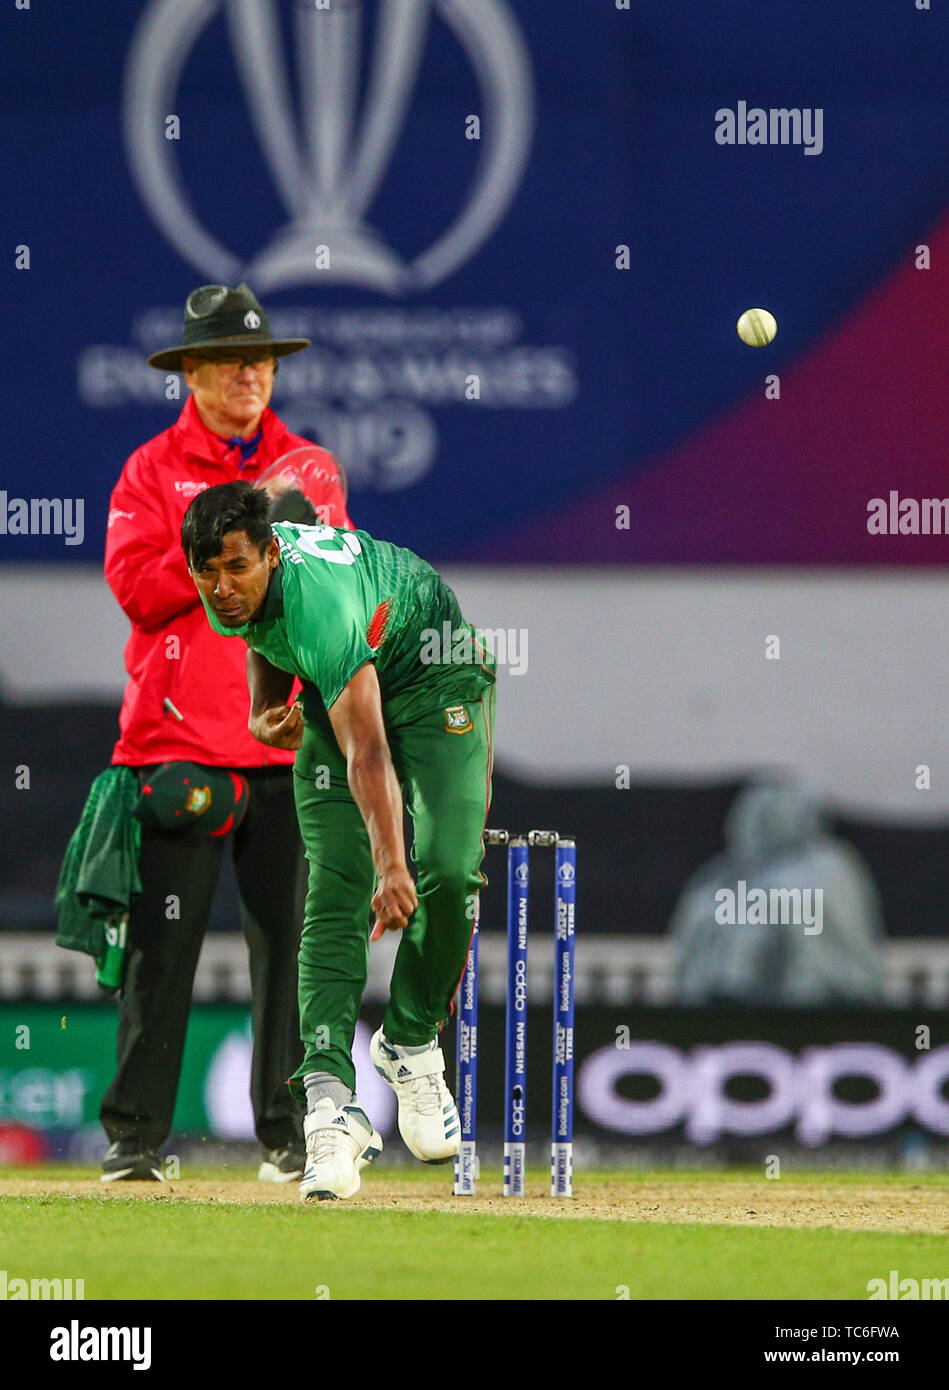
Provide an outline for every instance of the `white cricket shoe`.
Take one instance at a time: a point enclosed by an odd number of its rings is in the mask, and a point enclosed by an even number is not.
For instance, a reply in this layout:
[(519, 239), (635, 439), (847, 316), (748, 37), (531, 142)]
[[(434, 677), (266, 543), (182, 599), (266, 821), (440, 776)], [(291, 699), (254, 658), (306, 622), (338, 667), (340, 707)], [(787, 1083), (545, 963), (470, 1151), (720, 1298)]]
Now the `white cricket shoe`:
[(444, 1056), (435, 1039), (424, 1052), (417, 1052), (390, 1042), (379, 1028), (370, 1041), (370, 1058), (376, 1070), (395, 1092), (398, 1100), (398, 1126), (403, 1139), (412, 1154), (423, 1162), (434, 1164), (447, 1163), (458, 1154), (460, 1147), (460, 1120), (454, 1100), (444, 1081)]
[(301, 1144), (281, 1150), (271, 1150), (261, 1163), (258, 1172), (258, 1181), (276, 1183), (285, 1183), (301, 1180), (306, 1164), (306, 1153)]
[(382, 1139), (360, 1107), (352, 1104), (339, 1108), (327, 1097), (318, 1102), (304, 1120), (307, 1163), (300, 1185), (301, 1199), (305, 1201), (351, 1197), (360, 1189), (360, 1170), (379, 1155), (383, 1147)]

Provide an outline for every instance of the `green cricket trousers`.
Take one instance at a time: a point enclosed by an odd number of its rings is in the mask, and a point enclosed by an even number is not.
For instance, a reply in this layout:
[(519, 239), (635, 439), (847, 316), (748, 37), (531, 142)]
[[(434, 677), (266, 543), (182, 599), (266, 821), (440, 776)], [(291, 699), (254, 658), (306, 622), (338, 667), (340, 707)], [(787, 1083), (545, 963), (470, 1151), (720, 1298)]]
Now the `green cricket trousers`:
[[(390, 750), (414, 830), (411, 858), (417, 869), (418, 907), (401, 934), (383, 1026), (388, 1039), (406, 1047), (431, 1042), (447, 1020), (465, 964), (482, 884), (483, 833), (490, 803), (495, 689), (491, 684), (481, 699), (432, 710), (411, 722), (387, 728)], [(294, 1095), (303, 1100), (302, 1077), (314, 1071), (329, 1072), (355, 1091), (352, 1043), (368, 972), (371, 899), (376, 887), (367, 829), (348, 786), (345, 760), (327, 720), (318, 727), (308, 722), (294, 768), (294, 788), (299, 823), (310, 871), (299, 957), (299, 1007), (304, 1060), (292, 1079)]]

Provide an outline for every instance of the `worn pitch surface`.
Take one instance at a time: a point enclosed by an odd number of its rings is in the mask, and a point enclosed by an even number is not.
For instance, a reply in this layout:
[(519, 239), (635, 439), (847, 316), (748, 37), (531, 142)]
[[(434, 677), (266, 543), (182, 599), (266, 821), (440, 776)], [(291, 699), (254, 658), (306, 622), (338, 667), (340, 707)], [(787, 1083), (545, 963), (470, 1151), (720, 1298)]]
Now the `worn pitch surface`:
[[(700, 1223), (949, 1233), (949, 1174), (876, 1176), (810, 1173), (767, 1180), (761, 1173), (710, 1173), (578, 1174), (573, 1199), (549, 1199), (545, 1176), (532, 1174), (525, 1199), (503, 1199), (498, 1175), (487, 1174), (474, 1198), (453, 1197), (450, 1172), (392, 1169), (370, 1171), (358, 1195), (344, 1203), (316, 1203), (320, 1209), (376, 1210), (645, 1222)], [(100, 1183), (97, 1172), (64, 1168), (53, 1170), (0, 1170), (0, 1196), (35, 1196), (131, 1198), (147, 1202), (248, 1204), (285, 1203), (300, 1205), (297, 1184), (258, 1183), (242, 1169), (200, 1170), (163, 1183)]]

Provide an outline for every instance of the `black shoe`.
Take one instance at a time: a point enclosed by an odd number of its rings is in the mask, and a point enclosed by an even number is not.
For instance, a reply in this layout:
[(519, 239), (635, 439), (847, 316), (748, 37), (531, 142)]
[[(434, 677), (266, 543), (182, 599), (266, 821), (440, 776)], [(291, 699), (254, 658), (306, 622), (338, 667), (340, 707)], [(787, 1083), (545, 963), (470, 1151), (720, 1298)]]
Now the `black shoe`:
[(277, 1183), (284, 1183), (301, 1179), (306, 1165), (306, 1153), (304, 1148), (300, 1146), (267, 1152), (258, 1172), (258, 1180)]
[(154, 1153), (144, 1150), (139, 1140), (121, 1140), (113, 1143), (105, 1156), (100, 1181), (105, 1182), (120, 1180), (165, 1181), (159, 1157)]

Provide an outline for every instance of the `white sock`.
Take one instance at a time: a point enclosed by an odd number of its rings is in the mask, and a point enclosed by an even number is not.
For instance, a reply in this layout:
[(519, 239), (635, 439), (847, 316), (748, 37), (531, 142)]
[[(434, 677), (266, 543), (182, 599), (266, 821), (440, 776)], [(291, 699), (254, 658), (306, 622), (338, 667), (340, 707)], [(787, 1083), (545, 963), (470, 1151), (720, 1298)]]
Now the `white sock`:
[(327, 1072), (316, 1072), (305, 1075), (304, 1080), (307, 1102), (307, 1113), (312, 1113), (319, 1101), (329, 1097), (339, 1109), (353, 1101), (353, 1092), (336, 1076)]

